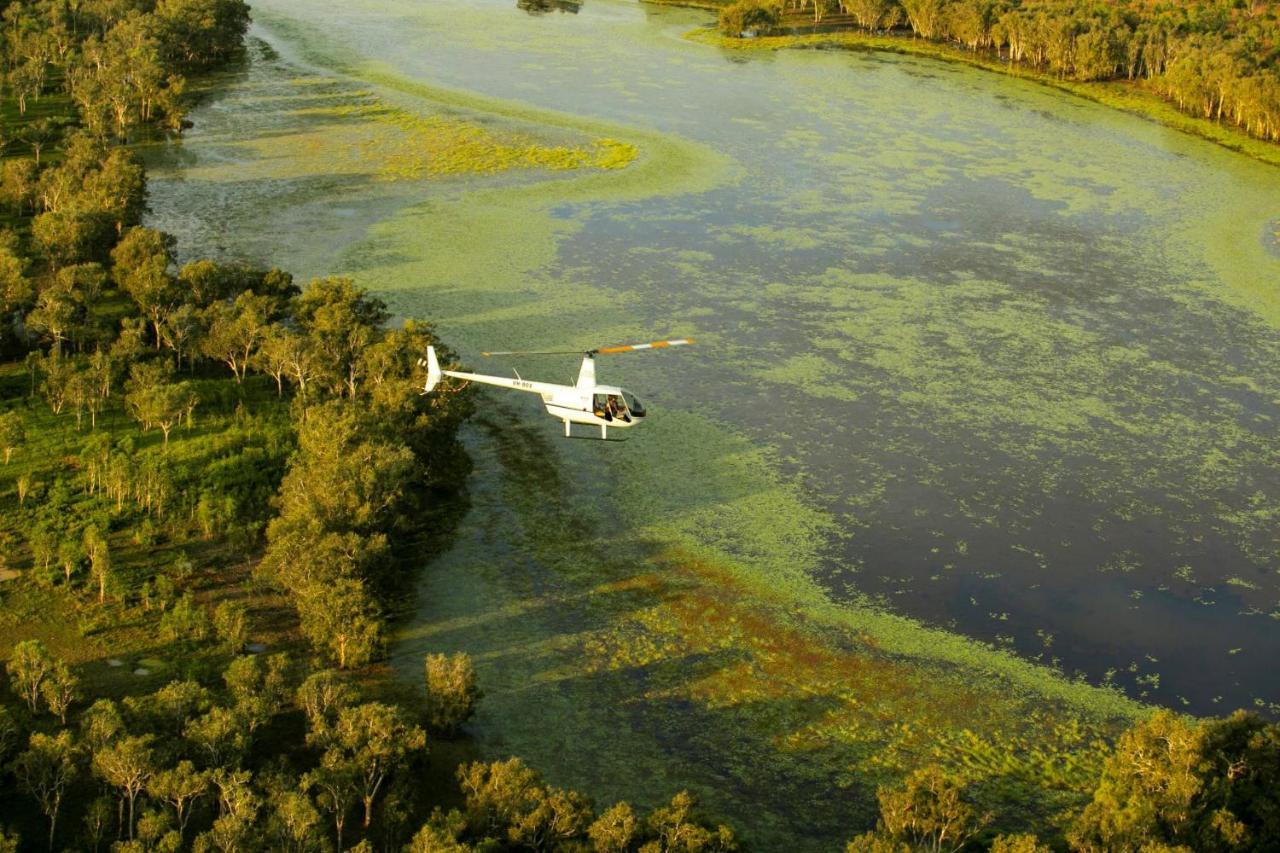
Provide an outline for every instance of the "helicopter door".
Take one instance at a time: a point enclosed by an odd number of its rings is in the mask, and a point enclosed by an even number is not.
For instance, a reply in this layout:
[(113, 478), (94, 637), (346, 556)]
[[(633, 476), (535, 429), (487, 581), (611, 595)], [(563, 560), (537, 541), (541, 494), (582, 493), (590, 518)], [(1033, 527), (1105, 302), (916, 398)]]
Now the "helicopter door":
[(627, 421), (631, 420), (627, 404), (622, 395), (618, 394), (604, 394), (596, 393), (593, 398), (593, 412), (596, 417), (600, 417), (607, 421), (611, 421), (617, 418)]
[(606, 411), (615, 417), (623, 420), (629, 423), (631, 419), (627, 404), (624, 398), (621, 394), (609, 394), (606, 403)]

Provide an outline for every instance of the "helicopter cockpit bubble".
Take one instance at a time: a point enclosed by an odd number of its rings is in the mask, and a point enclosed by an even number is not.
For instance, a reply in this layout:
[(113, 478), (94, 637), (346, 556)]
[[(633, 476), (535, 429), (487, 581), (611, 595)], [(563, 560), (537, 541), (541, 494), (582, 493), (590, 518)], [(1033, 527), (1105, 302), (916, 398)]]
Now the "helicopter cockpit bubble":
[(646, 413), (644, 406), (638, 398), (632, 393), (625, 389), (621, 389), (621, 393), (626, 406), (632, 416), (638, 418), (643, 418)]

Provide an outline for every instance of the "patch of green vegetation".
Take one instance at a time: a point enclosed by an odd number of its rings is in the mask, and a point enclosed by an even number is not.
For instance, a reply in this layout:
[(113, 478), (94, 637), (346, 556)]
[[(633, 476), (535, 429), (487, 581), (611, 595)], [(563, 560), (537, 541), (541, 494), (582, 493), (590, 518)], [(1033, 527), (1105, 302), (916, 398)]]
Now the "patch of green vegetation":
[(712, 26), (690, 30), (685, 37), (691, 41), (733, 51), (828, 48), (892, 52), (960, 63), (1002, 73), (1043, 84), (1101, 104), (1155, 121), (1179, 131), (1194, 135), (1268, 164), (1280, 166), (1280, 146), (1252, 137), (1236, 128), (1181, 112), (1173, 104), (1137, 84), (1120, 81), (1075, 82), (1007, 63), (959, 47), (904, 35), (878, 35), (858, 30), (821, 33), (740, 38), (725, 36)]
[[(203, 383), (204, 400), (190, 426), (176, 428), (166, 449), (158, 430), (144, 432), (118, 405), (107, 408), (92, 429), (87, 420), (78, 428), (73, 414), (54, 415), (40, 402), (23, 400), (29, 378), (22, 365), (0, 365), (1, 394), (24, 419), (26, 439), (8, 465), (0, 466), (0, 541), (5, 542), (4, 566), (19, 575), (0, 584), (5, 615), (0, 620), (0, 658), (20, 639), (39, 638), (55, 655), (74, 664), (95, 695), (122, 696), (153, 688), (177, 675), (199, 677), (226, 664), (219, 649), (193, 646), (184, 638), (165, 639), (156, 632), (156, 621), (184, 592), (210, 611), (223, 601), (238, 601), (254, 611), (257, 630), (250, 639), (275, 649), (297, 643), (283, 597), (250, 581), (249, 568), (258, 551), (266, 499), (274, 492), (292, 444), (288, 407), (261, 378), (251, 381), (238, 396), (224, 379)], [(157, 464), (167, 469), (170, 500), (180, 507), (177, 524), (139, 506), (132, 497), (120, 502), (93, 486), (87, 466), (104, 446), (133, 448), (138, 467)], [(47, 570), (33, 548), (33, 538), (48, 534), (63, 542), (78, 543), (83, 519), (99, 526), (113, 558), (104, 601), (87, 600), (79, 587), (90, 585), (88, 560), (77, 560), (69, 585), (55, 555)], [(165, 662), (163, 668), (141, 662), (152, 658)], [(139, 665), (151, 671), (146, 677), (133, 674)], [(260, 488), (242, 476), (251, 471)]]
[[(587, 169), (622, 170), (636, 158), (635, 146), (606, 137), (557, 145), (527, 130), (498, 129), (480, 122), (472, 114), (441, 110), (439, 104), (416, 103), (413, 109), (390, 103), (342, 78), (303, 74), (278, 82), (284, 91), (271, 97), (293, 117), (292, 127), (284, 134), (238, 140), (234, 145), (238, 156), (236, 179), (276, 180), (344, 176), (372, 176), (384, 181), (417, 180), (463, 175), (491, 175), (513, 170), (542, 170), (554, 172)], [(225, 163), (187, 169), (189, 177), (215, 181), (228, 170)]]

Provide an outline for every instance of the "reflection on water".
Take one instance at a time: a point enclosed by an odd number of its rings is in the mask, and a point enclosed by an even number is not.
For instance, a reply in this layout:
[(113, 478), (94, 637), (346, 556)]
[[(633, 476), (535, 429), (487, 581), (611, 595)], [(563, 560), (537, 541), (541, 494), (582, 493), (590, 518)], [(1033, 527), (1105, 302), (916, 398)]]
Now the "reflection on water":
[(578, 14), (583, 2), (572, 0), (516, 0), (516, 6), (532, 15), (537, 15), (555, 11), (565, 13)]

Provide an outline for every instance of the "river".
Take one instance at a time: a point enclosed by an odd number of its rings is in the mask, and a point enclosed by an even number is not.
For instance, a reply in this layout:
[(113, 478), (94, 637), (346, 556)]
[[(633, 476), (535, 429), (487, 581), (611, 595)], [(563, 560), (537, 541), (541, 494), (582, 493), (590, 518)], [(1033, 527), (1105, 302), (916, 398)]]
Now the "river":
[[(426, 568), (419, 602), (393, 653), (412, 678), (423, 651), (465, 648), (478, 657), (489, 698), (473, 729), (484, 754), (526, 754), (560, 782), (644, 800), (628, 774), (646, 774), (645, 792), (692, 784), (765, 837), (796, 835), (815, 813), (814, 838), (838, 839), (842, 792), (858, 786), (836, 772), (755, 775), (759, 733), (726, 732), (707, 698), (643, 669), (650, 664), (709, 678), (737, 658), (654, 656), (630, 662), (641, 674), (581, 663), (620, 635), (646, 644), (645, 600), (617, 597), (637, 567), (701, 560), (776, 593), (780, 609), (843, 619), (890, 652), (925, 656), (963, 636), (949, 660), (1036, 661), (1074, 683), (1109, 684), (1133, 698), (1205, 714), (1274, 703), (1280, 639), (1280, 297), (1280, 172), (1210, 144), (1022, 80), (912, 57), (831, 51), (724, 51), (682, 39), (707, 13), (614, 0), (587, 0), (576, 13), (528, 14), (506, 0), (259, 1), (248, 65), (220, 82), (195, 111), (187, 138), (150, 152), (152, 223), (178, 235), (184, 257), (209, 254), (283, 266), (302, 276), (350, 273), (402, 315), (427, 316), (470, 365), (568, 382), (575, 358), (480, 363), (482, 349), (577, 348), (690, 335), (697, 347), (600, 360), (600, 375), (637, 391), (654, 415), (624, 442), (565, 441), (534, 400), (488, 395), (465, 440), (475, 462), (469, 512), (450, 551)], [(411, 165), (393, 176), (375, 161), (411, 159), (367, 105), (402, 115), (421, 111), (551, 146), (609, 137), (636, 145), (640, 159), (618, 171), (427, 175)]]

